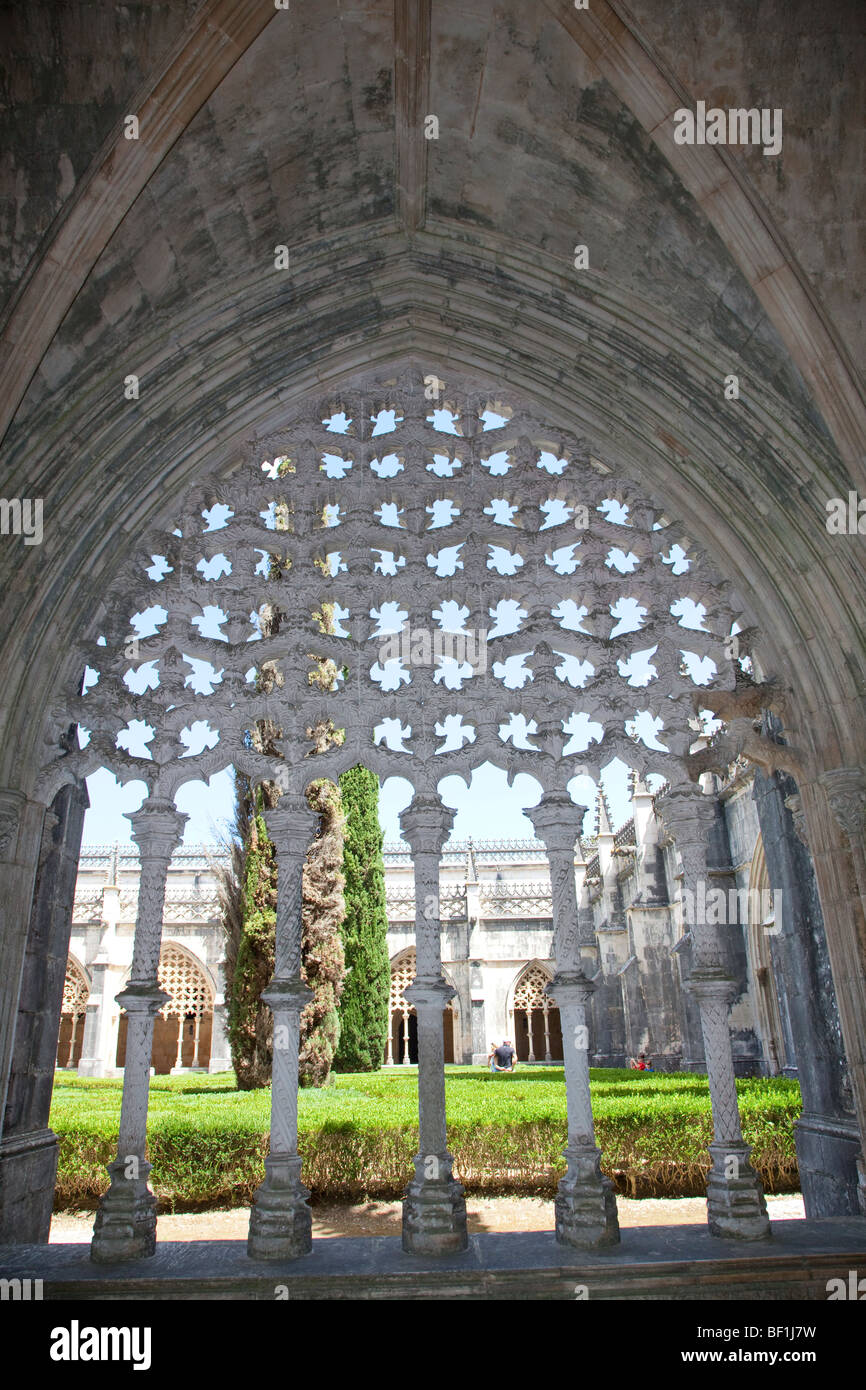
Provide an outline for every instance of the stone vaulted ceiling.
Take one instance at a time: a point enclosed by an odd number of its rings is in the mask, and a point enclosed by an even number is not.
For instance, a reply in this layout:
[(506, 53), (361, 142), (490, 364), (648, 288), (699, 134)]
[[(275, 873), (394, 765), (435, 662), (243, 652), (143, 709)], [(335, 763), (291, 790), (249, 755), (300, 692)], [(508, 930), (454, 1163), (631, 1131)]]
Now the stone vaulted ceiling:
[[(476, 379), (480, 389), (516, 389), (552, 422), (602, 444), (709, 552), (754, 611), (763, 632), (762, 666), (796, 692), (786, 723), (796, 740), (820, 725), (820, 739), (840, 760), (862, 758), (864, 671), (861, 538), (826, 535), (824, 502), (864, 480), (861, 295), (853, 208), (862, 185), (857, 5), (780, 5), (768, 74), (744, 3), (699, 23), (688, 5), (596, 5), (587, 17), (560, 0), (292, 2), (285, 12), (262, 0), (113, 6), (89, 4), (6, 6), (4, 290), (2, 495), (45, 498), (45, 541), (37, 550), (2, 542), (3, 715), (9, 730), (6, 776), (35, 732), (34, 709), (59, 682), (71, 631), (105, 591), (143, 525), (164, 521), (201, 470), (228, 465), (249, 440), (279, 428), (295, 399), (392, 365)], [(681, 150), (669, 140), (672, 109), (699, 96), (784, 108), (787, 146), (776, 162), (755, 151)], [(840, 150), (840, 178), (815, 170), (814, 144)], [(123, 140), (125, 113), (140, 113), (140, 140)], [(726, 374), (740, 376), (742, 400), (724, 400)], [(289, 270), (274, 269), (274, 246), (289, 247)], [(574, 270), (575, 245), (588, 246), (589, 270)], [(439, 118), (438, 140), (422, 138), (426, 114)], [(139, 376), (139, 400), (124, 397), (127, 375)]]

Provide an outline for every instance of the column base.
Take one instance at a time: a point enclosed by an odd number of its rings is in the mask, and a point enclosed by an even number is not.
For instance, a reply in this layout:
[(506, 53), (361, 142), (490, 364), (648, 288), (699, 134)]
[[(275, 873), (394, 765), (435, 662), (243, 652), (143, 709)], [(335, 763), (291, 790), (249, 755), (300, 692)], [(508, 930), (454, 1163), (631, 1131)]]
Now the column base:
[(156, 1198), (147, 1185), (151, 1165), (145, 1161), (139, 1161), (139, 1178), (131, 1179), (124, 1176), (126, 1162), (117, 1160), (107, 1166), (112, 1183), (101, 1199), (94, 1225), (94, 1233), (91, 1245), (91, 1259), (98, 1263), (110, 1263), (149, 1257), (155, 1253), (156, 1239)]
[[(750, 1147), (743, 1143), (713, 1141), (708, 1147), (713, 1162), (707, 1184), (707, 1206), (708, 1226), (711, 1235), (746, 1240), (757, 1240), (769, 1238), (771, 1234), (768, 1214), (760, 1180), (749, 1162)], [(732, 1176), (726, 1176), (731, 1167), (734, 1171)]]
[(462, 1185), (451, 1176), (451, 1156), (446, 1154), (439, 1156), (441, 1177), (437, 1180), (419, 1175), (410, 1183), (402, 1208), (402, 1249), (408, 1253), (426, 1255), (445, 1255), (468, 1249), (467, 1217)]
[(268, 1157), (265, 1161), (266, 1177), (254, 1195), (247, 1246), (248, 1257), (258, 1260), (283, 1260), (299, 1258), (312, 1252), (312, 1219), (308, 1201), (310, 1194), (300, 1181), (301, 1157)]
[(570, 1144), (564, 1152), (567, 1162), (567, 1172), (559, 1183), (555, 1200), (555, 1232), (557, 1242), (579, 1249), (591, 1249), (617, 1244), (620, 1238), (616, 1200), (611, 1181), (600, 1172), (601, 1151), (593, 1144), (580, 1145)]
[(866, 1189), (862, 1189), (858, 1172), (858, 1157), (860, 1153), (860, 1137), (856, 1119), (805, 1112), (793, 1125), (801, 1184), (807, 1218), (864, 1215), (866, 1207), (861, 1211), (858, 1189), (866, 1196)]
[(6, 1136), (0, 1143), (0, 1244), (39, 1244), (48, 1243), (53, 1205), (59, 1147), (56, 1135), (48, 1128), (20, 1134)]

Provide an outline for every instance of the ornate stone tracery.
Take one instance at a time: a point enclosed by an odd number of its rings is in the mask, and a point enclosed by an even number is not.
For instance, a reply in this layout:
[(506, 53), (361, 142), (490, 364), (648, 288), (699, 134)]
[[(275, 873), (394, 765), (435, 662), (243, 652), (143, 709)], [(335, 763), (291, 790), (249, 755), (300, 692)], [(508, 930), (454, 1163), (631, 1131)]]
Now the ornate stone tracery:
[[(513, 776), (527, 771), (542, 785), (543, 800), (529, 813), (547, 850), (557, 973), (547, 989), (560, 1005), (569, 1118), (568, 1170), (557, 1198), (557, 1238), (572, 1245), (602, 1245), (618, 1239), (615, 1204), (594, 1137), (589, 1086), (586, 1005), (595, 987), (582, 968), (574, 872), (579, 813), (566, 789), (578, 773), (594, 778), (617, 756), (641, 774), (663, 774), (671, 796), (695, 806), (703, 799), (694, 783), (713, 758), (705, 710), (736, 711), (743, 677), (725, 642), (735, 624), (752, 626), (728, 587), (656, 504), (593, 453), (587, 442), (544, 426), (518, 403), (448, 386), (444, 400), (429, 401), (418, 372), (296, 407), (281, 434), (254, 442), (232, 473), (203, 480), (172, 526), (136, 551), (82, 646), (83, 690), (57, 710), (57, 729), (77, 719), (84, 746), (72, 750), (60, 739), (43, 775), (45, 791), (104, 765), (123, 781), (142, 779), (151, 797), (137, 815), (150, 848), (142, 853), (133, 978), (122, 1000), (132, 1013), (119, 1154), (97, 1223), (93, 1257), (107, 1260), (152, 1251), (155, 1225), (144, 1157), (147, 1067), (155, 1013), (166, 1001), (156, 978), (168, 862), (181, 829), (172, 801), (180, 786), (232, 765), (283, 793), (274, 818), (280, 875), (275, 976), (265, 996), (287, 1045), (275, 1053), (270, 1156), (252, 1215), (249, 1252), (260, 1258), (292, 1257), (309, 1249), (310, 1222), (297, 1151), (297, 1021), (304, 999), (299, 977), (301, 868), (306, 847), (304, 788), (313, 777), (333, 777), (357, 763), (411, 781), (416, 796), (400, 818), (413, 855), (417, 977), (402, 996), (418, 1012), (420, 1148), (404, 1209), (404, 1246), (418, 1253), (462, 1249), (466, 1242), (465, 1209), (446, 1146), (441, 1015), (454, 992), (441, 973), (441, 921), (464, 910), (439, 883), (440, 856), (453, 817), (435, 791), (440, 780), (490, 761)], [(701, 1000), (718, 1140), (742, 1147), (727, 1046), (727, 1000), (712, 931), (695, 924), (706, 979)], [(121, 1160), (132, 1152), (144, 1178), (124, 1184)], [(701, 861), (687, 836), (681, 850), (695, 873)]]
[[(281, 435), (256, 443), (232, 475), (205, 481), (181, 509), (177, 534), (151, 538), (132, 560), (82, 653), (91, 671), (86, 691), (64, 707), (91, 735), (86, 748), (57, 756), (46, 772), (46, 781), (107, 766), (123, 781), (141, 777), (156, 794), (171, 797), (182, 783), (235, 763), (257, 778), (279, 775), (293, 787), (315, 773), (335, 774), (361, 760), (379, 773), (441, 778), (489, 758), (514, 774), (553, 759), (569, 777), (584, 771), (595, 778), (615, 755), (644, 772), (660, 768), (675, 779), (700, 729), (694, 713), (699, 690), (734, 691), (736, 674), (723, 643), (741, 608), (694, 547), (636, 487), (614, 477), (581, 440), (552, 432), (525, 412), (472, 392), (429, 403), (416, 376), (303, 408)], [(245, 732), (263, 718), (277, 726), (276, 757), (249, 748)], [(324, 719), (347, 732), (344, 744), (316, 754), (311, 731)], [(411, 634), (457, 638), (456, 656), (426, 654)], [(150, 636), (130, 619), (157, 607), (167, 614)], [(329, 690), (310, 680), (314, 657), (332, 663)], [(267, 661), (278, 677), (267, 692), (253, 678)], [(271, 635), (261, 641), (262, 610), (277, 614)], [(131, 722), (145, 725), (146, 745), (130, 744)], [(710, 674), (699, 687), (687, 669)], [(683, 600), (695, 624), (682, 626)], [(223, 616), (218, 627), (207, 621), (216, 607)], [(148, 685), (136, 693), (132, 672)]]

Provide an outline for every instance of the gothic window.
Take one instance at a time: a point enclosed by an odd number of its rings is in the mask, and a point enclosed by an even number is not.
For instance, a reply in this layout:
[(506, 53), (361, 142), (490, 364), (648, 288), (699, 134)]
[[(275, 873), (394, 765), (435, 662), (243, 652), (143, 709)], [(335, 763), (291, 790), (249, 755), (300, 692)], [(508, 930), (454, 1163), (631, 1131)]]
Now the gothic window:
[(522, 973), (515, 989), (512, 1011), (515, 1035), (514, 1042), (518, 1060), (531, 1062), (542, 1061), (549, 1062), (562, 1059), (562, 1041), (560, 1015), (555, 1003), (545, 991), (551, 979), (550, 973), (536, 963), (531, 963)]
[(70, 954), (67, 964), (61, 1012), (61, 1023), (58, 1041), (57, 1066), (68, 1068), (76, 1066), (80, 1057), (83, 1040), (83, 1025), (90, 989), (85, 973), (76, 960)]
[[(389, 1002), (389, 1023), (385, 1065), (409, 1065), (417, 1063), (417, 1022), (415, 1010), (405, 998), (404, 992), (414, 981), (416, 974), (416, 954), (414, 946), (400, 955), (392, 962)], [(454, 1032), (455, 1016), (454, 1001), (450, 1001), (443, 1012), (443, 1037), (446, 1062), (454, 1062)]]

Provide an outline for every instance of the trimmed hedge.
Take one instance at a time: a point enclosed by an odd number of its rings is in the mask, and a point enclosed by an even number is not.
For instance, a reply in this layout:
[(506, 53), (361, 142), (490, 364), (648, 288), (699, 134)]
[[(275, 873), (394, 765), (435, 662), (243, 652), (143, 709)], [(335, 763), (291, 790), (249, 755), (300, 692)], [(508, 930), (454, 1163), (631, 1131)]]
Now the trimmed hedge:
[[(152, 1185), (165, 1210), (190, 1210), (247, 1204), (263, 1177), (268, 1144), (270, 1091), (237, 1092), (230, 1076), (152, 1078), (148, 1138)], [(531, 1068), (508, 1075), (493, 1075), (482, 1068), (446, 1068), (449, 1140), (457, 1174), (469, 1193), (552, 1196), (565, 1164), (561, 1155), (566, 1141), (565, 1097), (562, 1068)], [(327, 1090), (300, 1092), (299, 1147), (304, 1159), (304, 1180), (317, 1200), (391, 1199), (401, 1196), (413, 1172), (412, 1159), (418, 1146), (416, 1073), (386, 1072), (340, 1076)], [(637, 1196), (703, 1196), (712, 1126), (706, 1079), (692, 1074), (641, 1074), (612, 1070), (592, 1071), (593, 1103), (604, 1168), (621, 1193)], [(55, 1207), (59, 1210), (93, 1205), (107, 1185), (106, 1164), (114, 1157), (122, 1083), (57, 1076), (51, 1123), (61, 1142)], [(798, 1083), (782, 1079), (748, 1079), (737, 1082), (745, 1137), (753, 1147), (752, 1159), (768, 1192), (797, 1191), (799, 1184), (792, 1128), (801, 1108)]]

